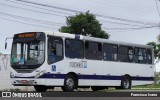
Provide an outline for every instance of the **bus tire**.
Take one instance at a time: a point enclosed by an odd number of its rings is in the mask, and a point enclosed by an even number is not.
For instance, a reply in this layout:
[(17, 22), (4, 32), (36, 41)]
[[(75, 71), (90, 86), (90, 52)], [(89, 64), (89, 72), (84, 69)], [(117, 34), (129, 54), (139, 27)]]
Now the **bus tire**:
[(131, 80), (129, 76), (124, 76), (121, 81), (121, 87), (119, 88), (124, 89), (131, 89)]
[(94, 91), (94, 92), (99, 90), (97, 86), (91, 86), (91, 90)]
[(47, 89), (47, 87), (43, 85), (35, 85), (34, 87), (37, 92), (45, 92)]
[(74, 76), (70, 74), (68, 75), (67, 75), (64, 81), (64, 85), (65, 86), (61, 87), (64, 92), (73, 92), (76, 87), (76, 81), (74, 77), (72, 77)]
[(93, 92), (100, 90), (108, 89), (108, 87), (104, 86), (91, 86), (92, 91), (95, 91)]

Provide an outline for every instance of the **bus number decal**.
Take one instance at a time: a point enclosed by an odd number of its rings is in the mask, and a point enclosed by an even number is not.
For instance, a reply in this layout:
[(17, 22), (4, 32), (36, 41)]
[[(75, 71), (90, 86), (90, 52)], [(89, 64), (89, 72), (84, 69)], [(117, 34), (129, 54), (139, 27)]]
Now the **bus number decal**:
[(80, 68), (87, 68), (87, 61), (82, 61), (80, 62), (71, 62), (69, 63), (69, 67)]

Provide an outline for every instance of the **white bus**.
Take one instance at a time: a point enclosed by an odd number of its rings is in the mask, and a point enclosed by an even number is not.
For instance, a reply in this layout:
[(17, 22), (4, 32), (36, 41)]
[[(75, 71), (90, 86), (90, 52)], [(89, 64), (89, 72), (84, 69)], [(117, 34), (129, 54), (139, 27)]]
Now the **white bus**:
[(129, 89), (133, 86), (137, 85), (152, 84), (154, 77), (154, 54), (153, 49), (151, 46), (120, 42), (110, 41), (111, 40), (97, 38), (71, 34), (66, 33), (46, 32), (26, 32), (24, 33), (14, 34), (11, 55), (11, 71), (10, 76), (12, 80), (12, 84), (16, 86), (34, 86), (35, 90), (41, 92), (45, 92), (48, 88), (61, 87), (63, 91), (67, 91), (71, 92), (78, 88), (85, 87), (90, 87), (94, 91), (105, 89), (108, 87), (114, 87), (117, 89)]

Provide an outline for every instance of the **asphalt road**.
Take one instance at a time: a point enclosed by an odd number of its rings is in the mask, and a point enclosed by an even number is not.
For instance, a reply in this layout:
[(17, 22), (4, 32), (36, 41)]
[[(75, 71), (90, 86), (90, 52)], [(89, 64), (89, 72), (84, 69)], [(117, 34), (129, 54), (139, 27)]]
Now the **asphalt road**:
[[(54, 91), (49, 91), (42, 93), (42, 98), (29, 98), (30, 100), (38, 100), (36, 99), (41, 100), (160, 100), (160, 90), (118, 90), (112, 89), (114, 90), (110, 89), (112, 90), (99, 91), (95, 92), (89, 91), (80, 91), (70, 92)], [(12, 97), (13, 98), (0, 98), (0, 99), (5, 100), (9, 100), (7, 99), (14, 100), (22, 100), (22, 99), (23, 98)], [(37, 93), (34, 91), (30, 91), (32, 92), (27, 92), (30, 93)], [(28, 99), (28, 98), (24, 98), (23, 99), (23, 100), (29, 100)], [(21, 93), (25, 93), (23, 90), (22, 92), (18, 92)]]
[(29, 100), (27, 99), (32, 100), (160, 100), (160, 98), (158, 97), (153, 98), (151, 97), (142, 97), (144, 98), (140, 97), (95, 97), (97, 98), (93, 97), (86, 97), (88, 98), (84, 97), (66, 97), (68, 98), (64, 97), (54, 97), (52, 98), (47, 97), (43, 98), (0, 98), (2, 100), (23, 100), (21, 99), (25, 100)]

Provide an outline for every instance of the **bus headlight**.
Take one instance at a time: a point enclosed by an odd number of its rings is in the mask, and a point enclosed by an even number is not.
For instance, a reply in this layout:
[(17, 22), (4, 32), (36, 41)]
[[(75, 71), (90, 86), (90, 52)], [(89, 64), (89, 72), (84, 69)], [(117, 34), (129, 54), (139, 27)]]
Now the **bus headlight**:
[(44, 71), (46, 70), (42, 71), (36, 74), (35, 77), (36, 78), (37, 78), (41, 76), (46, 72)]
[(11, 71), (10, 74), (10, 78), (14, 78), (14, 75)]

